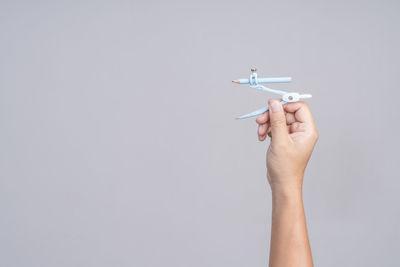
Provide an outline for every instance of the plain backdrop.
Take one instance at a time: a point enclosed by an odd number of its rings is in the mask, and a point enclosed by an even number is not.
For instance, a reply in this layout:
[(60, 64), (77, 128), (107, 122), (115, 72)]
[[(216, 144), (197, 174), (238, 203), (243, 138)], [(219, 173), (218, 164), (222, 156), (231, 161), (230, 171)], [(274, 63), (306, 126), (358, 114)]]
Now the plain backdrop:
[(271, 86), (278, 89), (314, 94), (308, 102), (314, 114), (320, 137), (307, 170), (304, 185), (304, 200), (315, 266), (399, 266), (400, 236), (399, 113), (400, 37), (400, 4), (396, 1), (237, 1), (219, 0), (185, 1), (4, 1), (0, 2), (0, 267), (95, 266), (248, 267), (266, 266), (268, 261), (271, 207), (271, 193), (266, 181), (265, 154), (269, 142), (257, 142), (255, 119), (238, 121), (233, 118), (264, 106), (272, 95), (232, 83), (232, 79), (249, 77), (251, 67), (257, 67), (260, 77), (291, 76), (293, 83)]

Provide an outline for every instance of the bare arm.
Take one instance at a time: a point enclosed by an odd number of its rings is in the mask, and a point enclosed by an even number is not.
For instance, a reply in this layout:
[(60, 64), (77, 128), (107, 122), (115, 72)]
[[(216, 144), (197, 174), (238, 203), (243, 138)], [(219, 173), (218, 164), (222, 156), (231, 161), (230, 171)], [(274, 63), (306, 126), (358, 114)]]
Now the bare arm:
[(289, 267), (294, 266), (298, 267), (313, 266), (312, 257), (308, 237), (302, 198), (302, 185), (304, 172), (318, 137), (312, 115), (306, 103), (302, 102), (288, 103), (283, 107), (276, 99), (270, 102), (270, 108), (269, 112), (263, 114), (256, 120), (259, 125), (258, 133), (260, 141), (264, 141), (268, 134), (271, 138), (271, 142), (267, 152), (267, 175), (272, 191), (272, 225), (271, 234), (270, 267)]

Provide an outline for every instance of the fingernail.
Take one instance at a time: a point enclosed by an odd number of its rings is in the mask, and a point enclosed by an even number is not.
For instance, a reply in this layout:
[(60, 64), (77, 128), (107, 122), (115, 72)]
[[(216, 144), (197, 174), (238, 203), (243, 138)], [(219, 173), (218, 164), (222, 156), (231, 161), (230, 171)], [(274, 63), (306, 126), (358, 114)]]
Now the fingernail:
[(270, 106), (272, 112), (274, 113), (282, 111), (282, 105), (280, 104), (281, 103), (275, 100), (272, 100)]

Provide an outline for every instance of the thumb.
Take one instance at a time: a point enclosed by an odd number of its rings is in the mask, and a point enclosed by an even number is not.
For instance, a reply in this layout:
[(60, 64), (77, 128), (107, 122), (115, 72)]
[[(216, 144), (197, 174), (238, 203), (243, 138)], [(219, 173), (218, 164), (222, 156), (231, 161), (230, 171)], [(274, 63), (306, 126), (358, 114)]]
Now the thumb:
[(282, 105), (278, 100), (273, 99), (269, 101), (269, 106), (270, 106), (269, 110), (270, 122), (271, 126), (272, 142), (275, 143), (283, 143), (287, 141), (288, 137), (288, 132), (286, 122), (286, 118)]

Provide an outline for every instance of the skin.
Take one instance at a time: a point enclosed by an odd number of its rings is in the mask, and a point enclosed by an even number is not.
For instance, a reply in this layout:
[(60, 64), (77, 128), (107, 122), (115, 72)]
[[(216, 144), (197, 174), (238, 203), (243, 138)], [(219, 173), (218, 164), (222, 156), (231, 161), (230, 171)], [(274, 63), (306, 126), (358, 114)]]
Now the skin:
[(271, 141), (267, 151), (267, 175), (272, 193), (272, 214), (271, 237), (269, 267), (313, 266), (312, 256), (307, 231), (302, 195), (302, 186), (305, 169), (311, 155), (318, 136), (312, 114), (307, 104), (303, 102), (286, 103), (283, 107), (278, 100), (269, 100), (269, 111), (259, 116), (256, 121), (259, 125), (258, 130), (258, 139), (263, 142), (269, 135)]

